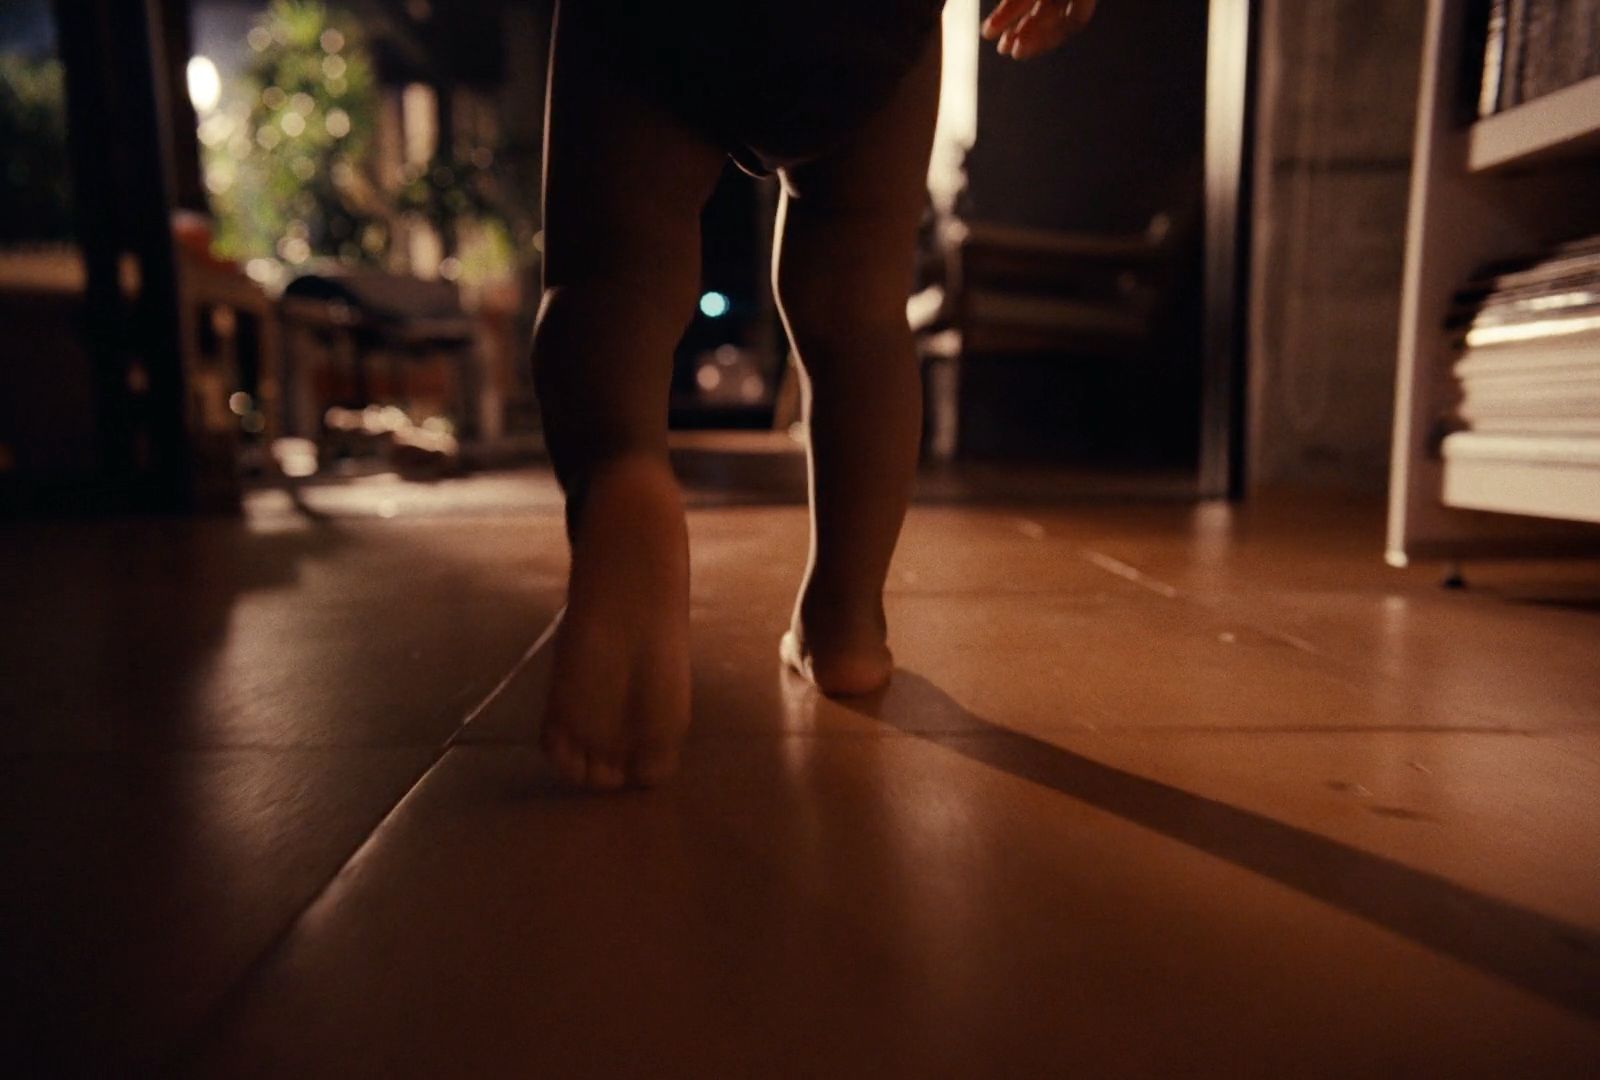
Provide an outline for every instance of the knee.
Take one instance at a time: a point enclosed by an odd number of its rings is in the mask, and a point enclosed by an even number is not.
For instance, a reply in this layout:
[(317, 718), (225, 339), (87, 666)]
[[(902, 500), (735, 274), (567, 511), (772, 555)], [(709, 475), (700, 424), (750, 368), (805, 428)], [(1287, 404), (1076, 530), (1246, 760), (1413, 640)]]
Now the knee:
[(792, 343), (809, 369), (827, 364), (831, 357), (867, 351), (877, 352), (910, 340), (905, 304), (908, 290), (896, 278), (888, 280), (841, 266), (808, 273), (780, 264), (773, 276), (773, 291)]
[(604, 332), (608, 329), (646, 331), (668, 324), (685, 325), (697, 294), (694, 280), (663, 272), (646, 272), (605, 273), (546, 285), (541, 295), (536, 320), (536, 332), (548, 334), (561, 333), (571, 328), (592, 332)]
[(687, 325), (696, 295), (692, 281), (686, 285), (667, 276), (615, 275), (548, 285), (542, 292), (534, 325), (533, 358), (538, 378), (550, 369), (566, 367), (587, 357), (627, 353), (653, 357), (671, 350)]
[(536, 390), (542, 398), (558, 395), (581, 356), (583, 343), (591, 334), (602, 306), (601, 297), (593, 291), (582, 287), (562, 286), (545, 288), (540, 298), (535, 320), (532, 347), (532, 363)]

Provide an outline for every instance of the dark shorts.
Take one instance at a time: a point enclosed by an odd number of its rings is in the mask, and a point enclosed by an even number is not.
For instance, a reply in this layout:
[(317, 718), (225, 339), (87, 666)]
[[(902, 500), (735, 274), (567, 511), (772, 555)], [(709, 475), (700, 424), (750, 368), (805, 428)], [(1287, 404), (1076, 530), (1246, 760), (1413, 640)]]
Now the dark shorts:
[(594, 35), (588, 37), (630, 82), (729, 153), (743, 169), (759, 175), (820, 156), (843, 141), (887, 100), (931, 44), (945, 0), (636, 0), (565, 0), (561, 18), (582, 20)]

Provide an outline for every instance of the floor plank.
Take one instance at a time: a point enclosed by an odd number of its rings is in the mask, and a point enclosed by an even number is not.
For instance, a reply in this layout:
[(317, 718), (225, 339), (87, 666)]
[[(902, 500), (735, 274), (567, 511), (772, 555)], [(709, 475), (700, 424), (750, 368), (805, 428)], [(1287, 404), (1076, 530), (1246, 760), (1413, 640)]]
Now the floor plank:
[(23, 1075), (131, 1075), (154, 1066), (197, 1027), (324, 886), (435, 758), (428, 750), (340, 748), (33, 755), (0, 757), (0, 930), (6, 960), (0, 967), (0, 995), (8, 1003), (0, 1028), (8, 1063)]
[(683, 775), (665, 790), (595, 800), (561, 792), (534, 751), (566, 561), (558, 494), (547, 473), (504, 474), (416, 486), (381, 479), (306, 490), (301, 513), (282, 492), (259, 495), (243, 520), (7, 524), (0, 597), (17, 616), (0, 629), (0, 709), (17, 718), (0, 749), (0, 911), (15, 1037), (51, 1071), (120, 1072), (153, 1062), (196, 1075), (1219, 1075), (1581, 1075), (1600, 1046), (1600, 563), (1469, 565), (1466, 591), (1441, 590), (1436, 568), (1383, 566), (1379, 504), (1315, 497), (1231, 505), (1063, 500), (1027, 476), (1032, 497), (985, 503), (950, 476), (911, 516), (887, 589), (897, 676), (886, 693), (849, 703), (825, 700), (777, 663), (808, 541), (790, 449), (771, 485), (728, 491), (760, 463), (730, 466), (699, 443), (677, 447), (692, 486), (694, 717)]
[(187, 1064), (203, 1076), (437, 1074), (602, 1076), (813, 1075), (1143, 1075), (1335, 1075), (1404, 1071), (1443, 1075), (1561, 1074), (1600, 1053), (1600, 1026), (1539, 996), (1274, 880), (970, 754), (920, 738), (709, 739), (692, 754), (681, 782), (664, 791), (595, 802), (558, 795), (528, 749), (465, 746), (451, 752), (321, 900)]

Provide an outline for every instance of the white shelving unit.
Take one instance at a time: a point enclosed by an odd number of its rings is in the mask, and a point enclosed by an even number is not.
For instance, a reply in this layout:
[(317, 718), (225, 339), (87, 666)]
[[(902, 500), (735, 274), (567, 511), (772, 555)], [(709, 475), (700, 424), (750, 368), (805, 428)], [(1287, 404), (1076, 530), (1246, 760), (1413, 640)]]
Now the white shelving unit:
[(1600, 152), (1600, 75), (1474, 123), (1469, 132), (1468, 168), (1478, 172), (1581, 157)]
[(1554, 518), (1600, 522), (1600, 438), (1569, 438), (1466, 433), (1456, 433), (1445, 439), (1442, 450), (1445, 459), (1443, 501), (1447, 506)]
[(1534, 253), (1558, 241), (1600, 232), (1600, 78), (1594, 78), (1486, 119), (1469, 122), (1476, 91), (1464, 76), (1480, 68), (1479, 58), (1466, 55), (1471, 4), (1464, 0), (1429, 0), (1411, 186), (1402, 306), (1386, 558), (1397, 566), (1415, 559), (1599, 551), (1600, 494), (1600, 457), (1571, 454), (1561, 439), (1507, 439), (1474, 435), (1445, 439), (1441, 421), (1452, 403), (1451, 346), (1443, 326), (1454, 294), (1484, 263)]

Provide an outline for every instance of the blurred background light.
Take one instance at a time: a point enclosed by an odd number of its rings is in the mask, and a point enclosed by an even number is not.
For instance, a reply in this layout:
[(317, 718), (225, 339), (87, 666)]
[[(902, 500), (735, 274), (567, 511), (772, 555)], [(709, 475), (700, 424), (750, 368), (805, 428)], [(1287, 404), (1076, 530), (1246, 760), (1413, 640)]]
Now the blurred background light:
[(200, 55), (193, 57), (189, 62), (186, 70), (188, 93), (195, 108), (200, 114), (208, 113), (215, 109), (220, 102), (222, 85), (220, 73), (215, 63), (208, 57)]
[(701, 297), (699, 306), (701, 313), (710, 318), (719, 318), (727, 314), (730, 308), (730, 301), (727, 295), (716, 291), (708, 291)]

